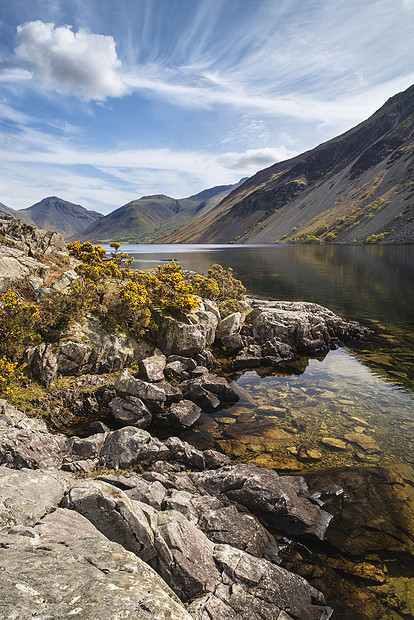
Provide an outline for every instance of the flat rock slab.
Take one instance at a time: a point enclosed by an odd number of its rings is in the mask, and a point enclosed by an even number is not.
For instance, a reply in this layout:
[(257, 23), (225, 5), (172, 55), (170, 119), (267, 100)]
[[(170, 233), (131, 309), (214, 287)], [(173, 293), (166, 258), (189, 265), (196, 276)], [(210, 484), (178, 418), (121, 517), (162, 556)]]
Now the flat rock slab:
[(144, 562), (117, 544), (109, 541), (86, 519), (76, 512), (59, 508), (33, 528), (27, 529), (24, 535), (9, 534), (0, 537), (1, 601), (1, 616), (10, 619), (35, 618), (42, 620), (77, 618), (88, 620), (141, 619), (192, 620), (175, 595), (160, 577)]

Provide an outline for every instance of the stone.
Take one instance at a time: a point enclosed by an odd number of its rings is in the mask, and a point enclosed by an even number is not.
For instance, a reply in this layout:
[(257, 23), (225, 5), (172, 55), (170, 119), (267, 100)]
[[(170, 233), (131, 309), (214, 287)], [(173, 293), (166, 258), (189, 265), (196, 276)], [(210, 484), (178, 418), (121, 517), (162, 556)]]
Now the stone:
[(180, 361), (176, 360), (166, 364), (165, 369), (165, 375), (167, 379), (172, 380), (182, 381), (188, 378), (189, 374), (187, 371), (188, 368), (186, 364)]
[(159, 415), (157, 419), (168, 426), (179, 428), (185, 428), (189, 427), (200, 418), (201, 408), (191, 401), (185, 399), (177, 403), (173, 403), (170, 408)]
[(18, 469), (24, 468), (37, 469), (57, 469), (61, 467), (64, 458), (68, 450), (68, 439), (62, 435), (49, 433), (45, 423), (43, 420), (29, 418), (23, 413), (17, 410), (4, 400), (0, 400), (0, 465), (6, 465), (11, 468)]
[(148, 382), (154, 382), (164, 380), (164, 370), (166, 363), (166, 357), (161, 354), (143, 358), (139, 363), (139, 377)]
[(194, 358), (198, 366), (203, 366), (209, 369), (210, 370), (214, 369), (217, 364), (217, 362), (214, 356), (211, 352), (212, 351), (205, 350), (200, 353), (196, 355), (195, 356)]
[(205, 462), (203, 452), (197, 449), (188, 443), (183, 441), (176, 437), (169, 437), (166, 441), (164, 445), (169, 451), (168, 460), (175, 462), (181, 463), (187, 467), (190, 467), (196, 469), (203, 469), (205, 466)]
[(157, 385), (135, 378), (125, 369), (119, 375), (115, 383), (115, 389), (118, 395), (123, 397), (128, 396), (133, 396), (141, 399), (149, 409), (152, 412), (158, 412), (163, 410), (166, 397), (166, 395), (163, 389)]
[(221, 341), (222, 339), (240, 331), (244, 321), (245, 315), (239, 312), (235, 312), (222, 319), (218, 325), (216, 331), (216, 338)]
[(324, 445), (330, 448), (337, 450), (347, 450), (347, 444), (342, 440), (337, 438), (327, 437), (323, 437), (321, 441)]
[(215, 332), (218, 322), (217, 316), (214, 312), (207, 310), (203, 303), (196, 309), (184, 316), (182, 322), (171, 317), (162, 317), (157, 332), (157, 347), (166, 355), (176, 354), (186, 356), (192, 356), (200, 353), (205, 347), (210, 345), (214, 342), (215, 336)]
[(102, 448), (100, 457), (103, 465), (110, 468), (116, 469), (129, 467), (137, 463), (147, 464), (162, 459), (167, 458), (169, 454), (169, 449), (159, 440), (152, 437), (146, 430), (130, 426), (128, 426), (112, 432), (106, 436), (104, 444)]
[(12, 469), (0, 465), (0, 528), (10, 527), (17, 524), (22, 525), (33, 525), (46, 514), (56, 507), (61, 501), (65, 493), (73, 482), (74, 478), (68, 474), (56, 471), (23, 469), (19, 470)]
[(126, 396), (113, 398), (109, 403), (109, 408), (115, 421), (119, 424), (125, 426), (135, 426), (139, 428), (146, 428), (152, 423), (152, 415), (141, 399), (133, 396)]
[(11, 534), (0, 536), (0, 563), (2, 579), (2, 616), (9, 619), (30, 618), (72, 618), (111, 620), (118, 618), (148, 620), (155, 618), (162, 620), (192, 620), (190, 616), (173, 592), (149, 565), (117, 544), (110, 541), (83, 516), (72, 510), (57, 508), (54, 512), (46, 516), (35, 526), (22, 535)]
[(23, 360), (26, 365), (26, 371), (28, 375), (41, 384), (47, 387), (56, 379), (58, 372), (58, 362), (52, 345), (50, 344), (42, 343), (41, 345), (27, 348), (24, 354)]
[(78, 275), (75, 270), (69, 270), (64, 272), (56, 282), (50, 286), (55, 290), (61, 292), (65, 291), (74, 281), (78, 279)]
[(194, 358), (177, 355), (170, 355), (167, 359), (167, 363), (172, 363), (170, 362), (178, 361), (182, 363), (186, 368), (185, 369), (190, 372), (193, 370), (197, 367), (197, 362), (193, 359)]
[(369, 453), (376, 453), (380, 451), (380, 447), (379, 446), (372, 436), (366, 435), (362, 433), (349, 433), (345, 435), (345, 439), (350, 442), (356, 444), (365, 451)]
[(307, 487), (303, 477), (279, 476), (275, 471), (267, 469), (260, 469), (253, 465), (235, 465), (211, 471), (195, 472), (189, 475), (195, 487), (215, 496), (225, 495), (229, 500), (244, 506), (252, 513), (272, 527), (291, 535), (323, 539), (326, 530), (332, 517), (328, 513), (311, 503), (306, 496)]
[(221, 337), (221, 343), (230, 355), (235, 355), (242, 350), (245, 344), (242, 338), (239, 333), (234, 333), (229, 335)]
[[(234, 403), (239, 400), (239, 396), (230, 385), (225, 378), (209, 373), (205, 373), (201, 376), (187, 381), (182, 384), (183, 389), (189, 398), (195, 402), (197, 402), (196, 398), (199, 398), (202, 391), (214, 394), (221, 402)], [(201, 387), (201, 393), (199, 390)]]
[(73, 437), (68, 440), (69, 445), (67, 458), (80, 460), (91, 459), (99, 457), (103, 445), (106, 438), (106, 433), (98, 433), (85, 438)]

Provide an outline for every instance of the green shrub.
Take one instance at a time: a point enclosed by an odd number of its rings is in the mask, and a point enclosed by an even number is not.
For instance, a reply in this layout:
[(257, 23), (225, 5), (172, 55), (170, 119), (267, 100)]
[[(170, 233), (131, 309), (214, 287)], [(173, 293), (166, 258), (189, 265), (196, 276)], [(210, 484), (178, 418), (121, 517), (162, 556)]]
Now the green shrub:
[(25, 347), (35, 344), (41, 340), (37, 332), (37, 328), (39, 321), (39, 312), (35, 305), (25, 305), (10, 288), (4, 294), (0, 296), (0, 354), (12, 359), (21, 355)]
[(26, 365), (24, 364), (19, 366), (17, 361), (13, 363), (4, 358), (0, 359), (0, 396), (6, 398), (12, 396), (18, 389), (22, 380), (24, 379), (23, 371)]

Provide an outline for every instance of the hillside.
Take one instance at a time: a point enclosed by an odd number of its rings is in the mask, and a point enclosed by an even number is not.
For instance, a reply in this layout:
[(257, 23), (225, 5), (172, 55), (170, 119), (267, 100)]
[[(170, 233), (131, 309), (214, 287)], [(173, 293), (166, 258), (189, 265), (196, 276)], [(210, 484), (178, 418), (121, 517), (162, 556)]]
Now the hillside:
[(332, 242), (336, 243), (371, 242), (403, 243), (414, 240), (414, 86), (388, 100), (388, 102), (368, 119), (349, 131), (303, 154), (260, 171), (236, 189), (205, 216), (157, 241), (175, 243), (198, 242), (202, 243), (223, 242), (255, 243), (296, 242)]
[(55, 196), (46, 198), (26, 209), (17, 211), (19, 217), (30, 218), (30, 222), (41, 228), (61, 233), (66, 239), (79, 232), (93, 222), (103, 217), (102, 215), (94, 211), (90, 211), (80, 205), (63, 200)]
[(0, 203), (0, 215), (5, 215), (13, 217), (24, 220), (31, 224), (35, 223), (31, 220), (31, 219), (29, 215), (25, 214), (22, 213), (13, 209), (2, 203)]
[(145, 196), (141, 198), (130, 202), (90, 225), (79, 234), (73, 234), (72, 240), (90, 241), (94, 243), (116, 241), (135, 243), (151, 242), (157, 237), (176, 229), (198, 217), (203, 216), (216, 206), (231, 190), (238, 186), (238, 185), (219, 186), (205, 190), (187, 198), (177, 199), (162, 195)]

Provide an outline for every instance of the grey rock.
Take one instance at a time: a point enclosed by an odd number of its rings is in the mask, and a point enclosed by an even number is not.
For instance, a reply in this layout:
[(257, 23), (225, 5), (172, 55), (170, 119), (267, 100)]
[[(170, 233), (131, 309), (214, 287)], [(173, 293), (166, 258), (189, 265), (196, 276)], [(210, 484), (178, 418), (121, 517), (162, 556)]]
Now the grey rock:
[(185, 441), (183, 441), (176, 437), (169, 437), (166, 441), (164, 445), (169, 451), (168, 460), (179, 463), (191, 468), (198, 469), (203, 469), (205, 466), (204, 456), (202, 451), (198, 450)]
[(192, 620), (190, 616), (165, 582), (143, 561), (117, 544), (109, 541), (86, 518), (74, 511), (60, 508), (46, 517), (26, 535), (5, 535), (1, 537), (0, 552), (0, 561), (2, 580), (2, 616), (9, 619), (32, 618), (47, 619), (77, 617), (87, 620), (113, 620), (118, 618), (148, 620)]
[(183, 391), (189, 399), (202, 406), (201, 402), (202, 402), (205, 392), (209, 392), (215, 395), (221, 402), (234, 403), (238, 401), (239, 397), (225, 378), (209, 373), (205, 373), (197, 378), (188, 380), (182, 384)]
[(103, 445), (107, 435), (103, 433), (98, 433), (85, 438), (73, 437), (69, 439), (69, 446), (67, 458), (77, 460), (93, 459), (99, 457)]
[(153, 437), (145, 430), (134, 427), (125, 427), (109, 433), (101, 450), (101, 461), (104, 466), (115, 469), (124, 468), (134, 465), (135, 463), (146, 464), (168, 458), (169, 454), (169, 450), (167, 446), (159, 440)]
[(55, 290), (61, 292), (65, 291), (74, 281), (78, 279), (78, 275), (75, 270), (69, 270), (64, 272), (56, 282), (50, 286)]
[(38, 346), (26, 349), (23, 360), (27, 367), (26, 372), (34, 379), (41, 384), (47, 387), (56, 379), (58, 371), (58, 365), (56, 356), (53, 348), (51, 344), (44, 343)]
[(164, 370), (166, 363), (166, 357), (160, 353), (159, 355), (155, 355), (142, 359), (139, 363), (139, 374), (142, 379), (149, 382), (154, 382), (164, 380)]
[(203, 303), (200, 307), (184, 316), (182, 321), (175, 320), (171, 317), (161, 317), (160, 324), (157, 333), (157, 344), (160, 350), (166, 355), (176, 354), (186, 356), (192, 356), (199, 353), (213, 342), (215, 338), (215, 332), (218, 322), (217, 316), (214, 312), (207, 310)]
[(6, 217), (2, 216), (0, 222), (0, 233), (17, 248), (32, 257), (41, 256), (57, 253), (67, 255), (66, 244), (61, 234), (41, 229), (22, 220), (11, 217)]
[(172, 404), (170, 408), (158, 416), (157, 419), (164, 424), (173, 428), (185, 428), (189, 427), (198, 420), (201, 414), (201, 408), (191, 401), (185, 399), (177, 403)]
[(141, 399), (152, 412), (163, 411), (166, 395), (163, 389), (157, 385), (133, 377), (128, 370), (123, 370), (118, 377), (115, 383), (115, 389), (118, 395), (123, 397), (128, 396), (133, 396)]
[(170, 380), (174, 380), (181, 381), (189, 377), (189, 373), (187, 371), (188, 368), (187, 365), (180, 361), (178, 360), (167, 363), (165, 367), (165, 376)]
[(25, 469), (16, 470), (0, 465), (0, 528), (10, 527), (14, 525), (33, 525), (46, 514), (56, 507), (61, 501), (65, 493), (74, 481), (72, 476), (58, 471), (34, 470)]
[(28, 418), (25, 414), (19, 411), (3, 400), (0, 400), (0, 463), (14, 469), (20, 469), (25, 467), (33, 469), (57, 469), (61, 467), (63, 459), (68, 450), (68, 439), (62, 435), (49, 433), (45, 424), (42, 420)]
[(220, 341), (225, 337), (227, 337), (240, 331), (244, 321), (245, 315), (239, 312), (236, 312), (229, 315), (222, 320), (217, 327), (216, 332), (216, 336)]
[(234, 333), (229, 335), (221, 337), (221, 343), (229, 354), (232, 355), (236, 354), (243, 349), (245, 343), (239, 333)]
[(197, 366), (197, 362), (193, 359), (194, 358), (177, 355), (170, 355), (167, 359), (167, 363), (172, 363), (170, 362), (178, 361), (182, 363), (185, 367), (186, 370), (190, 372), (196, 368)]
[(165, 402), (165, 406), (169, 406), (173, 403), (181, 401), (183, 399), (183, 395), (182, 391), (179, 386), (172, 385), (167, 381), (161, 381), (157, 382), (157, 386), (164, 391), (166, 398)]
[(117, 397), (112, 399), (109, 404), (109, 408), (115, 421), (119, 424), (126, 426), (135, 426), (141, 428), (146, 428), (152, 423), (152, 415), (144, 403), (139, 398), (132, 396), (127, 396), (125, 397)]
[(234, 465), (211, 471), (197, 472), (189, 474), (192, 481), (197, 488), (217, 497), (223, 495), (230, 500), (244, 506), (265, 524), (291, 535), (323, 539), (332, 516), (311, 502), (306, 496), (307, 487), (303, 477), (285, 476), (280, 476), (273, 470), (258, 468), (254, 465)]
[(250, 301), (254, 309), (248, 315), (246, 319), (252, 327), (254, 340), (259, 343), (274, 342), (281, 342), (290, 346), (294, 352), (309, 354), (325, 353), (332, 348), (336, 348), (339, 342), (350, 338), (361, 337), (369, 331), (356, 322), (344, 320), (329, 310), (317, 304), (301, 302), (268, 301), (251, 299)]
[(333, 611), (326, 606), (322, 594), (309, 585), (304, 579), (262, 559), (256, 558), (242, 551), (227, 545), (214, 545), (214, 560), (221, 573), (221, 582), (212, 593), (192, 602), (188, 609), (192, 616), (199, 620), (206, 620), (210, 618), (223, 618), (230, 620), (258, 620), (290, 617), (307, 620), (327, 620)]
[(214, 369), (217, 364), (217, 362), (214, 356), (211, 352), (212, 351), (205, 350), (195, 356), (194, 358), (198, 366), (203, 366), (209, 369), (210, 370)]

